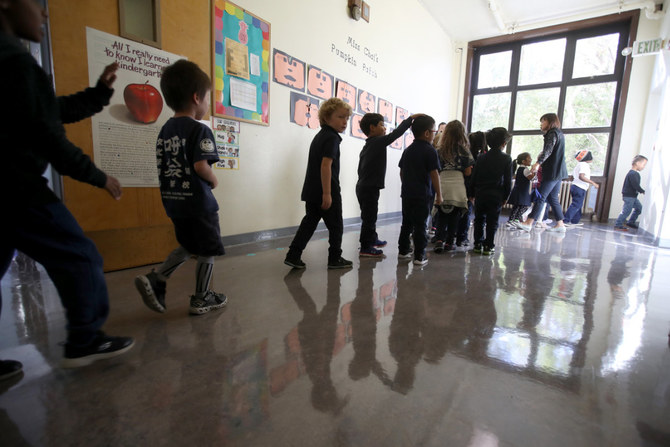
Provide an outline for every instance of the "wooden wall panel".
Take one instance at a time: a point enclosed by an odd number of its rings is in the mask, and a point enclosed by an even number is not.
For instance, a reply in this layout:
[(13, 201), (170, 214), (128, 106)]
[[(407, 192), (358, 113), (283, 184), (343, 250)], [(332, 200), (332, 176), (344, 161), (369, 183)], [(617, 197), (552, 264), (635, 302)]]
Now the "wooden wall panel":
[[(77, 219), (87, 235), (93, 239), (104, 258), (106, 271), (160, 262), (176, 245), (173, 230), (161, 203), (158, 188), (125, 188), (121, 200), (116, 202), (103, 190), (66, 178), (64, 180), (64, 202)], [(56, 91), (59, 95), (75, 93), (89, 85), (85, 27), (89, 27), (115, 35), (119, 35), (118, 0), (49, 0), (49, 10)], [(188, 2), (168, 1), (161, 2), (161, 26), (163, 50), (184, 56), (200, 65), (208, 73), (210, 65), (210, 2), (206, 0)], [(89, 155), (93, 156), (91, 125), (90, 119), (66, 127), (68, 138)]]

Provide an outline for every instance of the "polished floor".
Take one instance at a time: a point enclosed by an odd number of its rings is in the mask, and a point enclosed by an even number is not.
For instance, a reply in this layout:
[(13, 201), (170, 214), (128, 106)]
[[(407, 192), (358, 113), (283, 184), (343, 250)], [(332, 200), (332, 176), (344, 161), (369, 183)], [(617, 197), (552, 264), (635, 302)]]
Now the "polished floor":
[(543, 232), (528, 234), (499, 230), (497, 253), (488, 257), (460, 250), (440, 255), (430, 253), (428, 266), (418, 268), (397, 257), (398, 222), (380, 224), (380, 238), (390, 240), (384, 260), (357, 258), (357, 228), (348, 229), (344, 237), (344, 255), (354, 260), (353, 270), (326, 270), (327, 234), (318, 232), (305, 252), (306, 271), (292, 271), (282, 263), (290, 239), (233, 247), (215, 264), (215, 288), (229, 295), (228, 308), (199, 317), (188, 316), (188, 297), (195, 281), (193, 260), (176, 272), (168, 284), (168, 312), (159, 315), (145, 308), (133, 286), (133, 278), (146, 267), (107, 274), (112, 311), (105, 329), (111, 334), (135, 336), (136, 346), (127, 355), (75, 370), (58, 369), (64, 335), (64, 315), (54, 289), (42, 268), (19, 258), (2, 282), (3, 314), (0, 323), (0, 357), (23, 361), (24, 375), (0, 383), (0, 446), (647, 446), (670, 445), (670, 252), (651, 247), (635, 234), (617, 233), (601, 224), (572, 228), (565, 235)]

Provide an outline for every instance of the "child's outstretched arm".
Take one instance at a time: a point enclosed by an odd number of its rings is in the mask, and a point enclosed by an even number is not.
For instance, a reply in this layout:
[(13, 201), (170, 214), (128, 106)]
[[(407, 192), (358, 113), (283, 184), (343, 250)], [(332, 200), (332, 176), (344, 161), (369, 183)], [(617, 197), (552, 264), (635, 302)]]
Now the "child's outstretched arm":
[(196, 174), (204, 180), (209, 183), (212, 189), (216, 188), (218, 184), (218, 180), (213, 171), (210, 165), (208, 160), (201, 160), (194, 163), (194, 167)]

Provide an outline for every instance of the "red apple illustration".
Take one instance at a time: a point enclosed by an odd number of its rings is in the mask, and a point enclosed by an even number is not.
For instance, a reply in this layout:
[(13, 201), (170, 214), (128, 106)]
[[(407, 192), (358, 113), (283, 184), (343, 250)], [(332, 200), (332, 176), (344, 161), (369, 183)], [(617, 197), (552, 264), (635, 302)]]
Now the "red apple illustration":
[(124, 90), (124, 102), (131, 113), (136, 120), (143, 123), (152, 123), (156, 121), (162, 111), (163, 105), (163, 100), (159, 91), (147, 82), (144, 84), (128, 84)]

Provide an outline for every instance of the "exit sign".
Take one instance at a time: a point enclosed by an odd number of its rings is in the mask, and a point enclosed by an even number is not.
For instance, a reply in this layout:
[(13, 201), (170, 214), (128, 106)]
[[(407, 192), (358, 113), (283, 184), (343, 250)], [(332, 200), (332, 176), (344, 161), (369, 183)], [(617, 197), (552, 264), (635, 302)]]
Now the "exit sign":
[(632, 56), (639, 56), (659, 54), (661, 50), (666, 49), (667, 42), (660, 38), (655, 39), (642, 41), (635, 41), (633, 45), (633, 51)]

